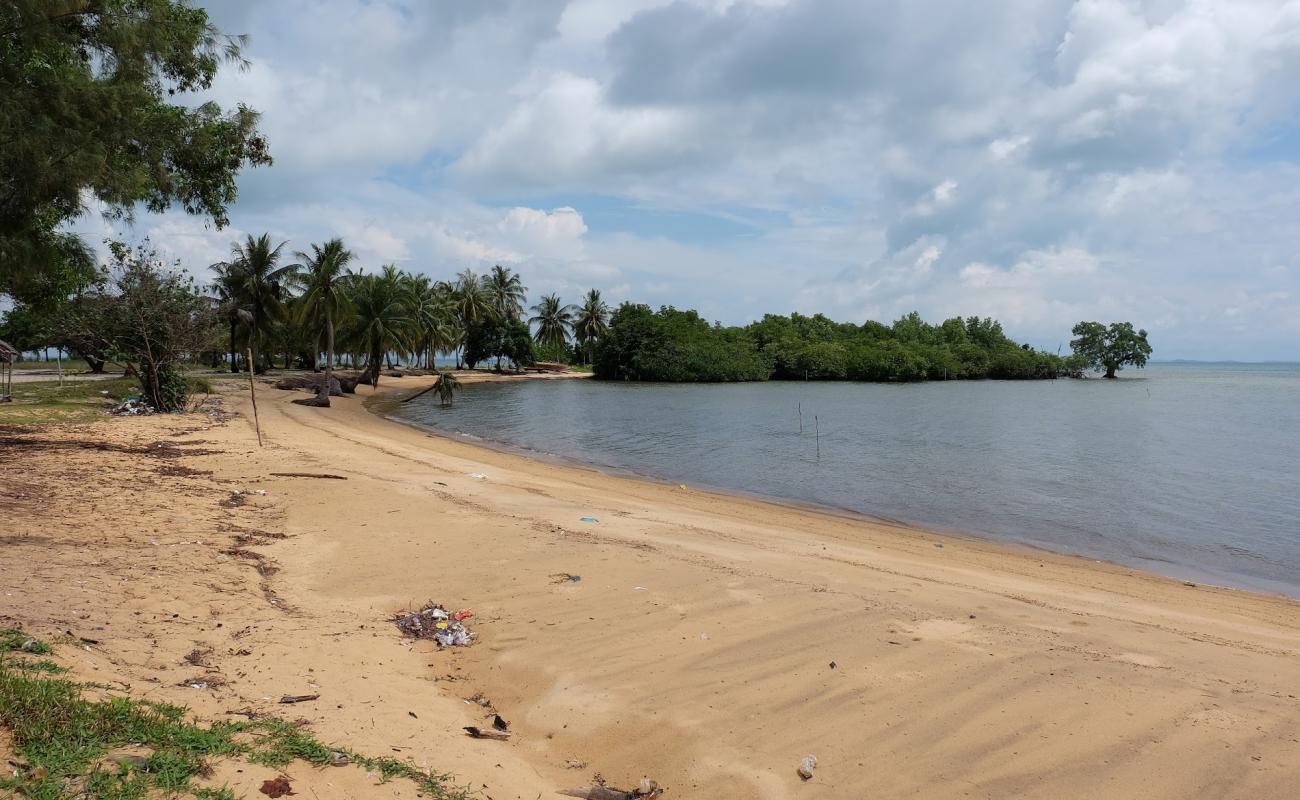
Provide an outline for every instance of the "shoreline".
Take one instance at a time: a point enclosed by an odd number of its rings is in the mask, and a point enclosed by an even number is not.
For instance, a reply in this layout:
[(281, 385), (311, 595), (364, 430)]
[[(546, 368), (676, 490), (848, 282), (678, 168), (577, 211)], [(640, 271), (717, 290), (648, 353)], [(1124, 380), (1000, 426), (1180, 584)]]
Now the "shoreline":
[[(1300, 604), (1282, 597), (1184, 583), (1133, 569), (993, 542), (550, 464), (425, 431), (374, 413), (373, 401), (426, 387), (432, 379), (408, 377), (316, 409), (290, 403), (306, 393), (257, 388), (265, 447), (257, 447), (246, 389), (224, 386), (219, 414), (107, 419), (89, 425), (36, 429), (26, 480), (49, 478), (50, 492), (30, 501), (32, 530), (10, 538), (0, 576), (15, 588), (3, 615), (39, 635), (79, 634), (98, 642), (59, 656), (79, 679), (130, 687), (135, 696), (184, 704), (211, 720), (236, 711), (300, 718), (320, 739), (447, 773), (495, 798), (533, 799), (604, 776), (616, 787), (650, 777), (669, 788), (668, 798), (1014, 797), (1282, 798), (1299, 779), (1300, 704), (1292, 677), (1300, 655)], [(398, 637), (391, 615), (429, 600), (473, 611), (474, 646), (442, 649)], [(315, 769), (300, 762), (286, 768), (297, 794), (410, 798), (410, 784), (380, 783), (358, 770)], [(510, 743), (469, 739), (461, 727), (485, 724), (484, 695), (515, 732)], [(251, 798), (267, 771), (220, 762), (216, 776)], [(820, 760), (813, 780), (802, 782), (794, 769), (809, 752)], [(309, 693), (322, 699), (288, 709), (273, 698)], [(338, 480), (310, 480), (301, 473), (338, 475)], [(188, 658), (210, 652), (201, 669)]]
[[(1078, 559), (1091, 564), (1104, 564), (1118, 569), (1139, 571), (1155, 578), (1231, 591), (1239, 591), (1275, 597), (1300, 603), (1300, 587), (1277, 586), (1275, 581), (1219, 574), (1194, 565), (1157, 558), (1135, 558), (1132, 563), (1080, 552), (1071, 552), (1008, 535), (942, 526), (930, 523), (893, 518), (850, 508), (691, 481), (690, 488), (727, 498), (769, 504), (794, 510), (880, 525), (890, 525), (916, 533), (950, 539), (979, 541), (1026, 553)], [(560, 468), (591, 472), (599, 475), (669, 487), (682, 485), (677, 479), (509, 444), (503, 441), (441, 429), (399, 416), (400, 402), (392, 400), (382, 388), (380, 393), (367, 398), (364, 405), (380, 418), (449, 441)], [(529, 376), (493, 376), (496, 380), (467, 382), (508, 382)], [(1177, 574), (1160, 571), (1162, 563), (1179, 569)], [(589, 377), (556, 375), (552, 378)]]

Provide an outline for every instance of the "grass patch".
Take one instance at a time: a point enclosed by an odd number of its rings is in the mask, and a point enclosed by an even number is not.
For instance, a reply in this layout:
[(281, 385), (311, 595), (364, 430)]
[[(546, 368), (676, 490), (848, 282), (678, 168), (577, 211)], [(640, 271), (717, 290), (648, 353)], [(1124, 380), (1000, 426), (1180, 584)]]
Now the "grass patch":
[(0, 633), (0, 653), (7, 652), (24, 652), (39, 655), (48, 655), (53, 651), (49, 645), (36, 639), (17, 629), (2, 629)]
[[(191, 796), (200, 800), (237, 800), (229, 787), (215, 788), (196, 785), (194, 778), (210, 774), (210, 760), (227, 756), (278, 769), (298, 760), (326, 765), (340, 752), (360, 767), (378, 772), (382, 781), (405, 777), (434, 800), (466, 800), (471, 796), (466, 790), (450, 788), (450, 776), (425, 772), (408, 763), (389, 758), (371, 758), (320, 742), (311, 733), (289, 723), (272, 719), (205, 723), (191, 717), (183, 707), (122, 697), (89, 700), (81, 696), (87, 685), (45, 675), (52, 670), (32, 668), (34, 664), (54, 662), (20, 662), (0, 654), (0, 725), (10, 731), (18, 755), (24, 760), (15, 774), (0, 775), (0, 795), (9, 792), (34, 800), (132, 800), (160, 796)], [(1, 650), (32, 653), (30, 639), (17, 630), (0, 632)], [(148, 749), (148, 757), (112, 762), (113, 751), (127, 747)]]
[(139, 394), (139, 382), (133, 378), (116, 377), (102, 380), (65, 381), (61, 387), (57, 380), (13, 384), (12, 403), (0, 404), (0, 422), (19, 424), (58, 422), (82, 422), (98, 418), (102, 411), (134, 394)]
[(14, 363), (15, 372), (30, 370), (45, 370), (56, 371), (61, 367), (65, 374), (86, 373), (90, 371), (89, 365), (85, 360), (78, 358), (65, 358), (61, 360), (33, 360), (29, 359)]
[(35, 661), (20, 661), (15, 665), (20, 669), (29, 672), (33, 672), (47, 674), (62, 674), (67, 670), (48, 658)]
[[(115, 377), (99, 380), (65, 381), (61, 387), (57, 380), (48, 380), (14, 383), (11, 403), (0, 404), (0, 423), (21, 424), (36, 424), (58, 422), (88, 422), (102, 417), (102, 412), (128, 398), (141, 396), (141, 387), (138, 379), (131, 377)], [(187, 375), (188, 387), (192, 395), (211, 394), (214, 390), (214, 380), (217, 376), (203, 374)]]

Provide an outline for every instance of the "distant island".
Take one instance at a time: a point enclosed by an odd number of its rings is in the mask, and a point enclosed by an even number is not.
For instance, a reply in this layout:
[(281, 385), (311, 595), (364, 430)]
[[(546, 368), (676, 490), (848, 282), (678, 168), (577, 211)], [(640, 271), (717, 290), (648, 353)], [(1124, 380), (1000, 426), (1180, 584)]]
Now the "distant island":
[(717, 382), (791, 380), (902, 382), (971, 379), (1047, 379), (1083, 376), (1092, 368), (1111, 378), (1126, 364), (1143, 367), (1151, 351), (1145, 330), (1134, 330), (1130, 323), (1081, 322), (1073, 328), (1072, 354), (1065, 356), (1036, 349), (1008, 338), (999, 322), (988, 317), (950, 318), (935, 326), (913, 312), (888, 325), (871, 320), (860, 324), (836, 322), (823, 315), (769, 315), (744, 327), (708, 323), (695, 311), (664, 307), (656, 311), (643, 304), (624, 303), (612, 314), (607, 331), (594, 346), (594, 375), (602, 379), (677, 382)]

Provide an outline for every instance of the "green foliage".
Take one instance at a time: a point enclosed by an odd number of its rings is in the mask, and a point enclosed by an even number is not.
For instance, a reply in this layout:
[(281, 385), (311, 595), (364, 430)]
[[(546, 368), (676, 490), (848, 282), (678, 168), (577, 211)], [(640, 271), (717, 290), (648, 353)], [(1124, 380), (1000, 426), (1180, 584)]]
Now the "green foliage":
[(414, 330), (411, 314), (412, 300), (395, 269), (379, 275), (360, 275), (354, 280), (351, 301), (354, 313), (345, 332), (346, 338), (367, 355), (368, 365), (364, 379), (377, 387), (384, 354), (394, 350), (406, 349), (410, 341), (409, 336)]
[(598, 290), (592, 288), (585, 296), (575, 312), (573, 326), (577, 354), (584, 363), (590, 363), (594, 353), (594, 345), (608, 332), (610, 311)]
[(215, 320), (211, 308), (188, 277), (159, 261), (146, 242), (133, 250), (120, 242), (111, 242), (113, 285), (102, 284), (66, 304), (58, 323), (65, 339), (77, 343), (80, 350), (97, 352), (107, 359), (134, 366), (148, 404), (160, 411), (183, 410), (190, 388), (179, 368), (182, 360), (207, 348), (213, 337)]
[(280, 265), (284, 241), (273, 247), (268, 233), (257, 237), (248, 235), (243, 243), (237, 242), (232, 245), (230, 260), (213, 266), (218, 275), (218, 290), (226, 300), (223, 310), (227, 318), (247, 319), (249, 329), (247, 341), (253, 353), (254, 369), (260, 373), (270, 366), (262, 351), (263, 344), (274, 331), (274, 324), (287, 321), (291, 287), (298, 281), (298, 265)]
[(190, 384), (177, 363), (166, 363), (155, 365), (145, 362), (140, 367), (140, 382), (152, 399), (151, 403), (156, 409), (166, 411), (177, 411), (185, 408), (190, 392)]
[(1049, 378), (1077, 374), (1077, 363), (1018, 344), (1006, 337), (999, 323), (990, 319), (950, 319), (938, 326), (927, 324), (914, 311), (889, 326), (870, 321), (861, 325), (835, 322), (822, 315), (770, 315), (742, 329), (708, 325), (694, 313), (665, 308), (654, 314), (648, 307), (625, 304), (613, 316), (608, 333), (596, 349), (595, 370), (598, 377), (643, 380), (691, 381), (784, 379), (819, 380), (905, 381), (990, 378)]
[(242, 105), (226, 114), (214, 103), (172, 103), (172, 96), (208, 90), (222, 62), (242, 64), (239, 39), (222, 36), (209, 22), (206, 12), (180, 0), (101, 0), (91, 3), (62, 0), (11, 0), (0, 5), (0, 176), (0, 291), (28, 300), (54, 288), (59, 296), (72, 291), (87, 263), (85, 246), (57, 228), (83, 211), (86, 196), (102, 202), (113, 216), (128, 216), (136, 203), (158, 212), (177, 204), (190, 213), (206, 215), (220, 227), (227, 223), (226, 208), (236, 197), (235, 177), (241, 167), (270, 164), (266, 143), (257, 130), (258, 114)]
[(498, 368), (505, 359), (518, 368), (529, 366), (536, 360), (534, 343), (527, 324), (518, 319), (506, 319), (490, 317), (470, 325), (466, 333), (464, 355), (466, 365), (472, 369), (480, 362), (495, 358)]
[(647, 305), (624, 303), (612, 315), (608, 333), (596, 346), (594, 363), (596, 375), (603, 378), (651, 381), (750, 381), (767, 379), (771, 367), (743, 330), (710, 325), (695, 312), (665, 307), (654, 313)]
[(1071, 348), (1080, 361), (1095, 370), (1103, 370), (1106, 378), (1115, 378), (1117, 371), (1130, 364), (1140, 368), (1144, 367), (1152, 349), (1147, 340), (1147, 330), (1135, 330), (1131, 322), (1116, 322), (1107, 327), (1103, 323), (1082, 321), (1075, 325), (1071, 332), (1076, 338), (1071, 341)]
[(23, 652), (41, 655), (51, 654), (52, 650), (49, 645), (30, 636), (18, 629), (2, 629), (0, 633), (0, 653), (7, 652)]
[(544, 346), (554, 346), (567, 343), (574, 326), (575, 306), (563, 304), (556, 294), (544, 295), (539, 303), (532, 308), (535, 314), (529, 321), (536, 326), (535, 338), (538, 343)]
[(455, 374), (449, 371), (439, 371), (436, 388), (441, 404), (445, 406), (451, 406), (454, 401), (454, 395), (461, 385)]
[(494, 316), (500, 319), (516, 319), (521, 316), (526, 295), (527, 287), (523, 285), (519, 275), (511, 270), (497, 264), (482, 280), (483, 288)]
[(547, 344), (537, 344), (533, 349), (537, 361), (569, 364), (576, 360), (576, 349), (567, 342), (554, 342)]

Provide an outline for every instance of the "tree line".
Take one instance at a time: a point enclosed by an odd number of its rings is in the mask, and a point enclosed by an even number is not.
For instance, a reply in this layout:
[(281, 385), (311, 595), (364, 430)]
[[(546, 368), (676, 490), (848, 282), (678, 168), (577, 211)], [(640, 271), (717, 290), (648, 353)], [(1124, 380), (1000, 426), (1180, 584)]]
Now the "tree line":
[(933, 326), (913, 311), (889, 325), (869, 320), (861, 324), (835, 322), (821, 314), (768, 315), (746, 326), (711, 325), (695, 311), (664, 307), (656, 311), (645, 305), (624, 302), (612, 315), (608, 331), (595, 348), (594, 368), (597, 378), (673, 382), (793, 380), (913, 381), (967, 379), (1044, 379), (1081, 376), (1089, 369), (1103, 370), (1109, 379), (1125, 364), (1144, 366), (1151, 351), (1145, 330), (1135, 331), (1130, 323), (1078, 323), (1070, 356), (1038, 350), (1008, 338), (999, 322), (986, 317), (952, 318)]
[(346, 365), (362, 371), (357, 380), (377, 386), (383, 369), (398, 363), (434, 370), (439, 353), (455, 354), (456, 366), (473, 368), (490, 360), (496, 369), (520, 370), (540, 360), (586, 363), (608, 326), (609, 310), (599, 290), (591, 289), (577, 305), (564, 303), (556, 294), (543, 295), (526, 315), (527, 289), (518, 273), (499, 264), (481, 276), (469, 268), (447, 281), (385, 265), (373, 274), (357, 268), (355, 256), (338, 237), (292, 253), (265, 234), (234, 243), (229, 259), (210, 266), (215, 277), (206, 287), (193, 282), (177, 264), (164, 263), (147, 242), (134, 248), (109, 241), (110, 262), (91, 273), (66, 296), (44, 298), (39, 306), (18, 301), (0, 324), (0, 335), (25, 350), (55, 345), (85, 360), (94, 373), (112, 363), (140, 376), (143, 390), (154, 407), (171, 410), (183, 405), (185, 383), (180, 365), (184, 360), (262, 373), (276, 366), (324, 372), (317, 403), (326, 406), (335, 368)]
[(517, 272), (498, 264), (482, 276), (468, 268), (447, 281), (385, 265), (376, 274), (354, 269), (355, 256), (338, 237), (295, 253), (291, 263), (283, 255), (284, 243), (273, 246), (267, 234), (234, 244), (230, 260), (211, 265), (217, 277), (212, 286), (219, 316), (226, 326), (231, 370), (237, 370), (241, 352), (251, 352), (255, 372), (271, 368), (273, 355), (282, 356), (284, 368), (322, 369), (334, 366), (341, 356), (363, 371), (361, 379), (376, 386), (381, 369), (395, 358), (432, 370), (438, 353), (455, 353), (457, 365), (471, 368), (491, 359), (496, 368), (521, 369), (547, 357), (568, 362), (585, 356), (608, 325), (609, 310), (598, 289), (590, 290), (579, 305), (566, 304), (555, 294), (544, 295), (525, 317), (526, 288)]

